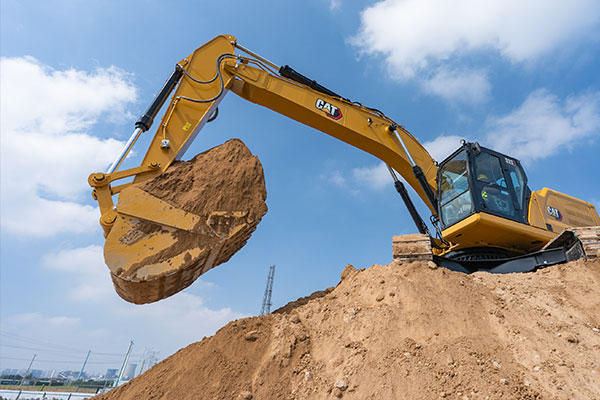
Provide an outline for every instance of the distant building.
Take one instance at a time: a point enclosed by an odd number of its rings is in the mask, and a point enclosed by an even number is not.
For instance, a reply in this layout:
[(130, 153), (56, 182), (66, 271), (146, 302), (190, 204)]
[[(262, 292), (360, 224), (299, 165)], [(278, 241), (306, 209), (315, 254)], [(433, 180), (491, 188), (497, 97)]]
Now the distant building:
[(106, 373), (104, 377), (105, 380), (112, 380), (117, 378), (118, 373), (118, 369), (107, 369)]
[(2, 372), (2, 376), (17, 375), (19, 374), (20, 370), (18, 369), (4, 369)]
[(29, 376), (32, 378), (38, 378), (42, 377), (43, 373), (43, 371), (38, 369), (32, 369), (31, 371), (30, 369)]
[(124, 376), (123, 374), (123, 379), (128, 380), (132, 379), (135, 377), (135, 373), (137, 366), (137, 364), (128, 364), (125, 369)]
[(65, 370), (67, 371), (61, 371), (58, 375), (62, 378), (69, 379), (73, 380), (74, 378), (75, 380), (79, 373), (79, 371)]

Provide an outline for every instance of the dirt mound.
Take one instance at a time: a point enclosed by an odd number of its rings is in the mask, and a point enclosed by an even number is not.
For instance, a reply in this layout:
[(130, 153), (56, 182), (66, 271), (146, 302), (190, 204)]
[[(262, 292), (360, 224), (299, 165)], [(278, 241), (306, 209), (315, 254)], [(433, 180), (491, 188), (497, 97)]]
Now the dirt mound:
[[(139, 304), (160, 300), (181, 290), (193, 283), (199, 276), (214, 267), (229, 260), (236, 252), (244, 246), (267, 211), (264, 175), (261, 163), (239, 139), (232, 139), (223, 144), (199, 154), (188, 162), (175, 162), (166, 173), (123, 190), (119, 198), (119, 209), (122, 215), (108, 238), (105, 248), (105, 260), (111, 270), (113, 282), (117, 291), (125, 300)], [(140, 212), (146, 213), (138, 218)]]
[(482, 273), (467, 275), (438, 268), (432, 263), (393, 264), (360, 270), (347, 265), (338, 286), (289, 304), (269, 315), (232, 322), (210, 337), (181, 350), (132, 381), (96, 399), (100, 400), (167, 399), (417, 399), (595, 399), (600, 392), (600, 260), (592, 262), (579, 261), (552, 267), (533, 273), (497, 275)]

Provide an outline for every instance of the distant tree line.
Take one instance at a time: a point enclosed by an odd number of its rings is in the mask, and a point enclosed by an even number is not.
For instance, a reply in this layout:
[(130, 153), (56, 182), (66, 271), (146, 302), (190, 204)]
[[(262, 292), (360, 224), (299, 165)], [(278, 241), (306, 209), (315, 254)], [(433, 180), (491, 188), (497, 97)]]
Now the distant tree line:
[[(113, 386), (114, 380), (109, 380), (81, 379), (72, 381), (68, 381), (64, 379), (46, 378), (35, 378), (28, 374), (25, 378), (24, 383), (28, 386), (63, 386), (67, 385), (93, 389), (109, 387)], [(20, 384), (21, 380), (23, 380), (23, 376), (19, 374), (4, 374), (0, 376), (0, 385), (10, 385), (12, 386)]]

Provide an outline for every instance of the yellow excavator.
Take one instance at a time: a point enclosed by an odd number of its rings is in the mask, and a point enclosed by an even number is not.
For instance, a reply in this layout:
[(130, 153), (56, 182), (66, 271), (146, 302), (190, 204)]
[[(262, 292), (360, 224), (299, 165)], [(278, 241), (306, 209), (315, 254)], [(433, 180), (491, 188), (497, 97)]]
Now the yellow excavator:
[[(201, 129), (218, 114), (218, 105), (229, 90), (249, 101), (263, 106), (374, 155), (387, 165), (396, 187), (417, 227), (418, 234), (393, 237), (393, 252), (395, 261), (430, 260), (441, 266), (460, 271), (523, 272), (584, 257), (593, 258), (599, 255), (600, 217), (592, 204), (547, 188), (537, 191), (529, 190), (526, 175), (519, 160), (473, 143), (463, 141), (460, 147), (442, 162), (436, 162), (414, 136), (380, 111), (349, 100), (286, 66), (281, 67), (239, 44), (234, 36), (222, 35), (213, 39), (176, 64), (175, 69), (151, 105), (135, 124), (135, 130), (119, 156), (106, 173), (92, 173), (88, 180), (101, 212), (100, 222), (106, 238), (104, 253), (116, 290), (124, 299), (136, 303), (148, 303), (167, 297), (187, 287), (200, 275), (232, 255), (224, 258), (222, 244), (215, 249), (197, 249), (196, 253), (186, 247), (164, 259), (150, 257), (167, 248), (176, 248), (177, 232), (199, 233), (198, 225), (211, 223), (215, 216), (228, 221), (219, 234), (225, 241), (243, 232), (246, 240), (253, 229), (247, 229), (252, 223), (243, 212), (219, 212), (204, 219), (139, 189), (139, 185), (168, 172), (173, 162), (179, 160)], [(140, 167), (118, 171), (119, 167), (140, 135), (149, 130), (155, 117), (172, 92), (171, 98)], [(429, 209), (433, 235), (417, 211), (399, 175), (410, 185)], [(160, 228), (137, 233), (136, 240), (128, 240), (127, 235), (143, 222)], [(134, 181), (118, 185), (112, 183), (132, 176)], [(118, 194), (120, 199), (115, 205), (112, 197)], [(190, 255), (203, 253), (195, 259)]]

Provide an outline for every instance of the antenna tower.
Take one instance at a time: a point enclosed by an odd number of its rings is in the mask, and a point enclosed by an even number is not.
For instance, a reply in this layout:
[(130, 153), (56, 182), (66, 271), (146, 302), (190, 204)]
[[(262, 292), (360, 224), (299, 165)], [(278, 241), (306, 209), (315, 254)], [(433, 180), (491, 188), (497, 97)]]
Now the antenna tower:
[(275, 270), (275, 265), (271, 265), (268, 276), (267, 283), (264, 295), (261, 309), (260, 314), (261, 316), (270, 313), (270, 308), (272, 304), (271, 301), (272, 290)]

